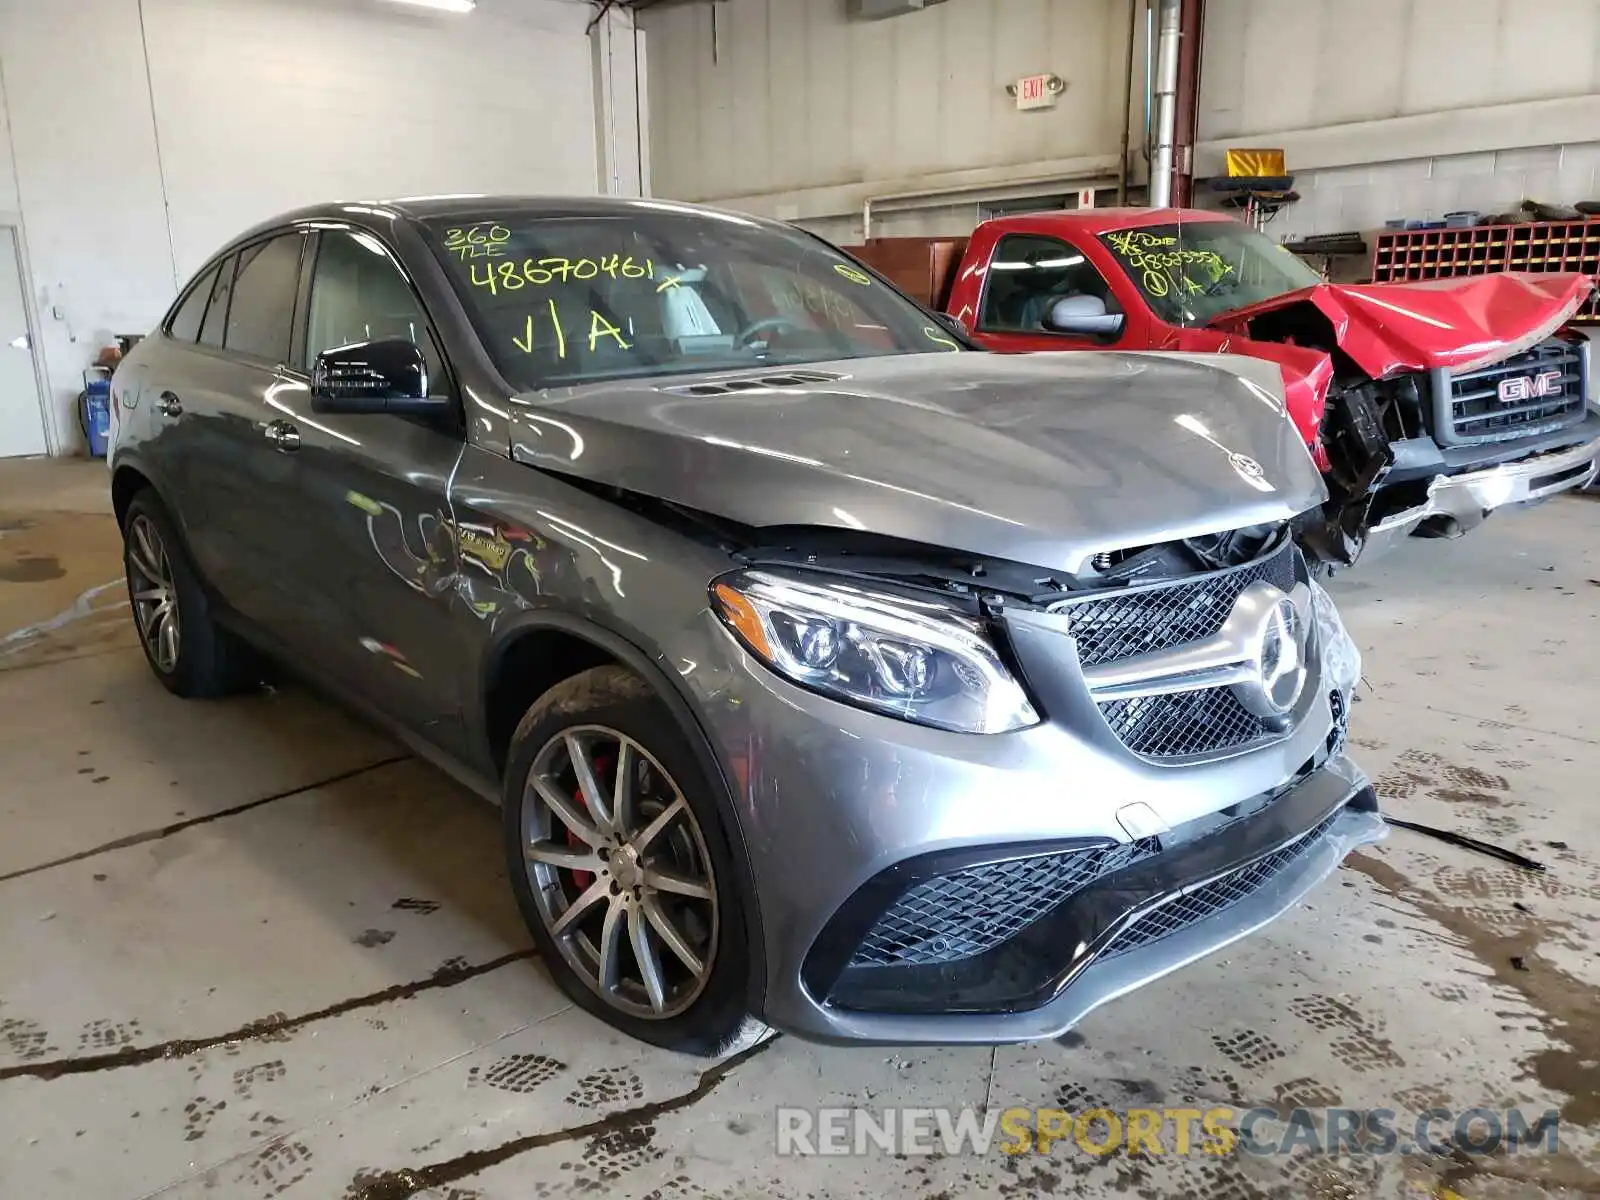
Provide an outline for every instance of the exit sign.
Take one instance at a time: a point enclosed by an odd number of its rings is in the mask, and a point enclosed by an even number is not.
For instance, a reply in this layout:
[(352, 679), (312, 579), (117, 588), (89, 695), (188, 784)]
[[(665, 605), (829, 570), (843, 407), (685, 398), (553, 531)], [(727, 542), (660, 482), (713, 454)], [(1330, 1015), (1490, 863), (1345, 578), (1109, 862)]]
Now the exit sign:
[(1064, 81), (1051, 73), (1023, 76), (1009, 89), (1015, 97), (1018, 109), (1023, 111), (1054, 107), (1058, 96), (1065, 88)]

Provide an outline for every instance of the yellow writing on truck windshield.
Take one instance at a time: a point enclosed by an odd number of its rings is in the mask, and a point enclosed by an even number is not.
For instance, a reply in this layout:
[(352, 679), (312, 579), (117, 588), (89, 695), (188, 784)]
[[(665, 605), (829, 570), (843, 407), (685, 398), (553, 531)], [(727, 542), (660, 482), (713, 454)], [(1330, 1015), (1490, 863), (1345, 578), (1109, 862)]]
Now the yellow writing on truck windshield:
[(1106, 240), (1147, 292), (1154, 297), (1165, 297), (1175, 287), (1192, 294), (1201, 292), (1234, 270), (1216, 251), (1181, 248), (1178, 237), (1137, 231), (1107, 233)]

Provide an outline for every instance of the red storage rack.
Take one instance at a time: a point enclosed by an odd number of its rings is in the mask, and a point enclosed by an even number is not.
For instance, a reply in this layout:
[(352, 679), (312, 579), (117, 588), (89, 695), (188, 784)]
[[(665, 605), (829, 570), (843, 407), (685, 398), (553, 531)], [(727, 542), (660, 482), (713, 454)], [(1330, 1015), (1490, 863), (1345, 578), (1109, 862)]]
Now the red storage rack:
[[(1373, 282), (1400, 282), (1492, 273), (1502, 271), (1537, 272), (1581, 272), (1600, 280), (1600, 219), (1522, 224), (1384, 232), (1376, 236), (1373, 261)], [(1591, 297), (1574, 319), (1600, 322), (1600, 294)]]

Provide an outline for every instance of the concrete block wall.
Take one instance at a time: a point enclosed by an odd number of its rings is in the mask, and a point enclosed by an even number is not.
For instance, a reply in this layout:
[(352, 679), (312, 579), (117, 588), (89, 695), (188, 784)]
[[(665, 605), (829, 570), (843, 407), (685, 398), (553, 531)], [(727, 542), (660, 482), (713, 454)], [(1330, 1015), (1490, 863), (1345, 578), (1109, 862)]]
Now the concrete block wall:
[(1297, 172), (1295, 186), (1304, 199), (1282, 212), (1268, 229), (1276, 239), (1289, 240), (1317, 233), (1379, 230), (1390, 219), (1440, 219), (1449, 212), (1474, 210), (1487, 215), (1516, 209), (1524, 198), (1569, 205), (1583, 199), (1600, 200), (1600, 141), (1401, 160)]
[(150, 330), (186, 278), (227, 238), (281, 211), (320, 200), (463, 192), (593, 193), (597, 187), (595, 103), (587, 23), (593, 11), (584, 0), (481, 0), (476, 12), (465, 16), (362, 0), (0, 0), (0, 137), (0, 222), (20, 225), (30, 270), (27, 282), (49, 384), (47, 414), (50, 449), (67, 453), (81, 445), (74, 405), (83, 369), (113, 334)]

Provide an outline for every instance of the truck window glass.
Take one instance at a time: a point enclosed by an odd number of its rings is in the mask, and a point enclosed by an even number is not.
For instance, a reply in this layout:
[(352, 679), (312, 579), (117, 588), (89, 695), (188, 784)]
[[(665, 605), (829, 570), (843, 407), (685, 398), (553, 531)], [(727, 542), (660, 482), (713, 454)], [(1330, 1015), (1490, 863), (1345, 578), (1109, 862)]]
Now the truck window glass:
[(978, 326), (985, 331), (1042, 333), (1044, 318), (1058, 300), (1075, 295), (1092, 295), (1105, 302), (1108, 312), (1121, 312), (1104, 278), (1082, 253), (1059, 239), (1029, 234), (1011, 234), (1001, 238), (988, 267)]
[(1260, 233), (1231, 220), (1189, 222), (1114, 231), (1100, 235), (1116, 263), (1136, 286), (1153, 311), (1167, 324), (1183, 326), (1202, 324), (1223, 313), (1320, 283), (1321, 277), (1297, 257)]

